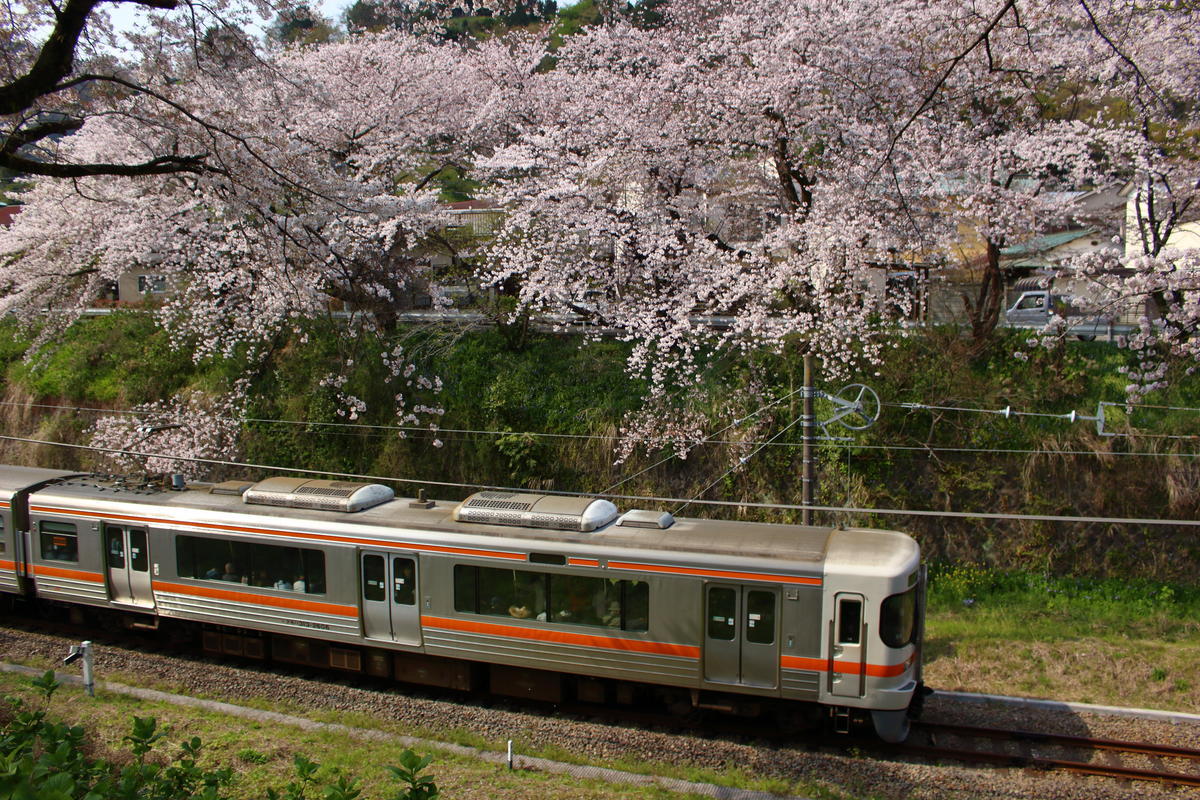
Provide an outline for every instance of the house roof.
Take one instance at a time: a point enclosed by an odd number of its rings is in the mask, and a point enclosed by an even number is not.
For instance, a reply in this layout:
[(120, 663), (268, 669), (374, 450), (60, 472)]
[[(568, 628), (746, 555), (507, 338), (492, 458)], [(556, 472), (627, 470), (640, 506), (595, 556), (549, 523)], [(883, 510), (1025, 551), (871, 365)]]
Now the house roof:
[(1013, 258), (1043, 253), (1081, 238), (1096, 234), (1095, 229), (1087, 228), (1042, 235), (1018, 244), (1003, 248), (1000, 252), (1002, 256)]
[(489, 200), (477, 199), (470, 199), (472, 200), (458, 201), (445, 204), (446, 207), (452, 210), (474, 210), (478, 209), (487, 210), (500, 210), (496, 204)]
[(11, 226), (14, 218), (23, 208), (19, 205), (9, 205), (5, 206), (0, 206), (0, 226), (7, 227)]

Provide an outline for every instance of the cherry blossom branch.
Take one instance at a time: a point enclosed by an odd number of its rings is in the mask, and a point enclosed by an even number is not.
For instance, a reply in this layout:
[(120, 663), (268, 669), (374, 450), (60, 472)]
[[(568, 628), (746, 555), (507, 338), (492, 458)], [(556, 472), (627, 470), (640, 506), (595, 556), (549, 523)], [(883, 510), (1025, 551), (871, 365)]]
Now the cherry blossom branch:
[(1144, 86), (1158, 102), (1164, 106), (1168, 105), (1165, 100), (1154, 87), (1153, 83), (1145, 76), (1139, 65), (1114, 42), (1103, 29), (1086, 0), (1079, 0), (1079, 4), (1086, 14), (1093, 30), (1118, 57), (1133, 69), (1138, 81), (1139, 85)]
[(966, 49), (954, 56), (947, 67), (926, 94), (921, 103), (894, 135), (881, 161), (881, 165), (891, 158), (899, 141), (913, 124), (930, 106), (937, 95), (958, 66), (972, 52), (978, 47), (988, 41), (991, 34), (1006, 14), (1015, 7), (1017, 0), (1007, 0), (987, 25)]

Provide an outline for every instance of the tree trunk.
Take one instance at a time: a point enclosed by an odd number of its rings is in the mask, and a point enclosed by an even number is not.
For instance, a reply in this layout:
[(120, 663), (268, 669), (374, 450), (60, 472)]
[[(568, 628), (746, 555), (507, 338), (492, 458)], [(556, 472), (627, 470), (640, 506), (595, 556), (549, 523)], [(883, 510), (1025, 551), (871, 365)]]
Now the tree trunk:
[(974, 302), (964, 293), (962, 297), (966, 308), (972, 331), (972, 355), (977, 355), (985, 348), (998, 324), (1005, 290), (1002, 272), (1000, 266), (1000, 254), (1002, 243), (989, 239), (987, 243), (986, 261), (977, 297)]

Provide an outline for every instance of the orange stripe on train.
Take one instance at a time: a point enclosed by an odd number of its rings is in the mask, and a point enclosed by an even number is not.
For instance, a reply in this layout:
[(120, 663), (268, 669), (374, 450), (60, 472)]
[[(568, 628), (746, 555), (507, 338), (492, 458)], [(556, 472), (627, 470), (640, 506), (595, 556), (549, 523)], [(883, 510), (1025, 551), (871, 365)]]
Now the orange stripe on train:
[(421, 616), (422, 628), (433, 628), (561, 644), (698, 659), (700, 655), (700, 648), (696, 646), (620, 638), (503, 624), (428, 616)]
[(178, 584), (161, 581), (153, 581), (153, 590), (201, 597), (319, 613), (348, 617), (358, 617), (357, 607), (303, 599), (260, 594), (249, 591), (238, 591), (213, 587)]
[(72, 569), (48, 566), (37, 564), (32, 565), (33, 573), (38, 576), (57, 577), (96, 583), (104, 583), (104, 578), (102, 574)]
[(608, 566), (612, 569), (623, 569), (627, 570), (719, 578), (734, 580), (747, 580), (818, 586), (822, 585), (822, 578), (765, 573), (719, 570), (690, 567), (684, 567), (628, 562), (609, 561)]
[[(793, 669), (825, 672), (829, 671), (829, 659), (823, 659), (788, 656), (782, 656), (781, 661), (781, 666), (786, 669)], [(911, 657), (902, 664), (886, 665), (866, 664), (866, 676), (883, 678), (900, 676), (908, 669), (914, 659)], [(833, 669), (834, 673), (849, 674), (859, 674), (862, 670), (862, 666), (859, 662), (845, 661), (833, 661)]]

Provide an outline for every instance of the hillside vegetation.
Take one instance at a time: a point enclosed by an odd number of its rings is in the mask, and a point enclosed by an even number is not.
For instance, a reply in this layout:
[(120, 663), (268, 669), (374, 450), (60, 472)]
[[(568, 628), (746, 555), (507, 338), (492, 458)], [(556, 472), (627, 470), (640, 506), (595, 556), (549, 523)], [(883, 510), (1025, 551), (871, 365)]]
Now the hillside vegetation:
[[(336, 390), (325, 381), (335, 359), (376, 346), (363, 340), (348, 344), (338, 328), (314, 322), (303, 340), (280, 340), (259, 365), (243, 430), (242, 460), (249, 463), (461, 484), (523, 487), (650, 496), (793, 504), (800, 498), (799, 361), (765, 355), (726, 365), (717, 379), (729, 390), (712, 396), (788, 399), (757, 414), (742, 401), (699, 410), (718, 442), (702, 445), (683, 460), (659, 451), (614, 464), (613, 445), (624, 415), (637, 407), (643, 387), (624, 373), (625, 345), (611, 341), (583, 346), (573, 336), (535, 335), (518, 351), (496, 330), (449, 333), (430, 328), (405, 331), (404, 346), (445, 383), (425, 401), (445, 408), (440, 431), (397, 431), (375, 358), (361, 357), (341, 391), (362, 399), (367, 407), (352, 423)], [(1100, 436), (1095, 421), (949, 410), (959, 408), (1094, 416), (1100, 403), (1122, 401), (1124, 351), (1104, 343), (1070, 342), (1056, 349), (1035, 348), (1024, 361), (1011, 356), (1026, 345), (1021, 336), (1001, 337), (986, 355), (971, 360), (955, 330), (932, 329), (898, 338), (876, 376), (857, 379), (876, 389), (884, 405), (877, 424), (861, 432), (830, 426), (834, 439), (821, 443), (818, 503), (874, 509), (918, 509), (1072, 516), (1195, 519), (1200, 508), (1200, 474), (1189, 439), (1164, 437), (1200, 434), (1197, 412), (1107, 407), (1104, 431), (1133, 435)], [(190, 389), (219, 394), (246, 365), (229, 361), (193, 362), (188, 353), (173, 351), (147, 315), (129, 312), (81, 320), (52, 347), (26, 359), (28, 343), (7, 326), (0, 330), (0, 365), (5, 371), (5, 431), (11, 435), (82, 444), (97, 414), (76, 407), (124, 410)], [(887, 526), (913, 531), (933, 560), (1039, 574), (1193, 582), (1200, 567), (1195, 527), (1053, 522), (820, 512), (821, 522)], [(4, 461), (62, 467), (104, 466), (97, 454), (82, 450), (5, 441)], [(692, 504), (684, 514), (796, 521), (799, 513)], [(1163, 406), (1200, 407), (1200, 387), (1185, 379), (1153, 402)], [(452, 500), (470, 489), (438, 486), (430, 494)], [(248, 472), (223, 465), (213, 477)], [(417, 486), (400, 484), (399, 493), (415, 494)], [(732, 419), (746, 417), (749, 422), (729, 429)], [(841, 386), (817, 383), (831, 394)], [(154, 450), (152, 433), (142, 449)]]

